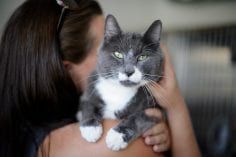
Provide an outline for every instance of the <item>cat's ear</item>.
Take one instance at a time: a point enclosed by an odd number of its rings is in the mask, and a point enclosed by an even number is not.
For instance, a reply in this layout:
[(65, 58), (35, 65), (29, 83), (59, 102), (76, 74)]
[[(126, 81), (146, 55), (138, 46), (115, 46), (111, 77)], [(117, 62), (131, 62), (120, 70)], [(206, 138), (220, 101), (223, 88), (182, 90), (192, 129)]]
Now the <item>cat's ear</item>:
[(109, 39), (114, 36), (121, 34), (121, 32), (122, 32), (118, 23), (116, 19), (113, 15), (109, 15), (106, 17), (105, 26), (105, 34), (104, 34), (106, 39)]
[(144, 36), (144, 40), (149, 41), (147, 42), (158, 43), (160, 42), (162, 27), (162, 22), (159, 20), (155, 20), (157, 21), (154, 21), (145, 33)]

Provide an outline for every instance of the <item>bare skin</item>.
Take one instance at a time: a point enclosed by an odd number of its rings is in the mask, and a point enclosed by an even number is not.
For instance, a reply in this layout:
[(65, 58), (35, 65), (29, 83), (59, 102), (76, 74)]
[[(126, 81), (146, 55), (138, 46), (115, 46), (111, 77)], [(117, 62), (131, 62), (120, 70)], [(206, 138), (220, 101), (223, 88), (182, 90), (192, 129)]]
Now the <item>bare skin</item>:
[(48, 156), (53, 157), (67, 157), (65, 156), (74, 157), (100, 157), (98, 156), (105, 157), (142, 157), (146, 156), (151, 157), (164, 157), (164, 155), (153, 151), (151, 146), (147, 146), (144, 142), (142, 138), (140, 138), (129, 145), (127, 149), (121, 151), (115, 152), (112, 151), (106, 147), (105, 141), (106, 133), (110, 128), (118, 123), (117, 121), (111, 120), (106, 120), (103, 122), (104, 132), (100, 140), (96, 143), (90, 143), (84, 140), (81, 136), (79, 129), (78, 123), (71, 124), (64, 127), (56, 130), (51, 133), (45, 140), (43, 146), (41, 146), (38, 155), (38, 157), (42, 157), (42, 152), (49, 152)]

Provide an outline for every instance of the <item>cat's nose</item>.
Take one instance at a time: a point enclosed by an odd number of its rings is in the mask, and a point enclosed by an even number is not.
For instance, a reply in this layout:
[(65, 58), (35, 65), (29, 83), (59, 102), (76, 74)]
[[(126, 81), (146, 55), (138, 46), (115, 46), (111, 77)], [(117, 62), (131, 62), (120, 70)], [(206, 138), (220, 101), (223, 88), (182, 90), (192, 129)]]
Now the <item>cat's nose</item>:
[(135, 70), (134, 66), (128, 63), (127, 64), (125, 67), (124, 72), (128, 78), (129, 77), (135, 72)]
[(134, 72), (134, 70), (128, 70), (130, 71), (125, 71), (125, 74), (128, 76), (126, 77), (130, 77)]

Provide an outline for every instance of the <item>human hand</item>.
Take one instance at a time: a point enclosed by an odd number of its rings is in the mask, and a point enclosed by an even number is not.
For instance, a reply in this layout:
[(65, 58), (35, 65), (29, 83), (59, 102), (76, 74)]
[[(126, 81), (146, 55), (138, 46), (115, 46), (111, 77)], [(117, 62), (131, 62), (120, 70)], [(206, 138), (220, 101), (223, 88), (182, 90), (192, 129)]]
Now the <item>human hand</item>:
[(161, 44), (161, 48), (164, 54), (164, 71), (163, 76), (160, 82), (156, 83), (152, 83), (149, 85), (148, 86), (152, 94), (156, 99), (159, 103), (159, 105), (163, 107), (167, 112), (178, 104), (183, 104), (184, 101), (179, 89), (178, 83), (177, 82), (176, 77), (173, 66), (172, 66), (169, 52), (165, 46)]
[[(162, 120), (161, 122), (156, 124), (156, 125), (149, 129), (144, 133), (143, 134), (144, 139), (146, 144), (148, 145), (152, 145), (153, 147), (153, 151), (156, 152), (163, 152), (169, 150), (170, 146), (170, 139), (169, 128), (166, 121)], [(162, 117), (162, 114), (160, 110), (154, 109), (148, 109), (144, 112), (149, 116)]]
[(165, 57), (164, 62), (164, 75), (161, 81), (157, 83), (151, 83), (148, 87), (155, 98), (158, 102), (161, 107), (166, 111), (168, 123), (170, 130), (169, 132), (171, 137), (171, 156), (176, 157), (200, 157), (201, 155), (194, 133), (192, 126), (191, 119), (189, 115), (188, 109), (186, 105), (179, 89), (174, 70), (170, 60), (170, 56), (167, 48), (161, 45), (161, 47)]

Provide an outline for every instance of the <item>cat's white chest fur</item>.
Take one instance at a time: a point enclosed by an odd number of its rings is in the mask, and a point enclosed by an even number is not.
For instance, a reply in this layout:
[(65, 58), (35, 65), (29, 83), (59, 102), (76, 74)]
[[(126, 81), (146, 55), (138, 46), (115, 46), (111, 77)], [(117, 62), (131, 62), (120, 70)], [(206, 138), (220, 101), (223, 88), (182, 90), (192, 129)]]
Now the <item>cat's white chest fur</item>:
[(123, 86), (118, 83), (115, 83), (111, 80), (106, 80), (102, 78), (99, 78), (98, 82), (95, 87), (97, 90), (102, 99), (105, 103), (105, 105), (103, 115), (104, 118), (115, 119), (116, 119), (115, 112), (119, 111), (125, 108), (128, 104), (128, 103), (136, 93), (137, 91), (137, 87), (127, 87)]

